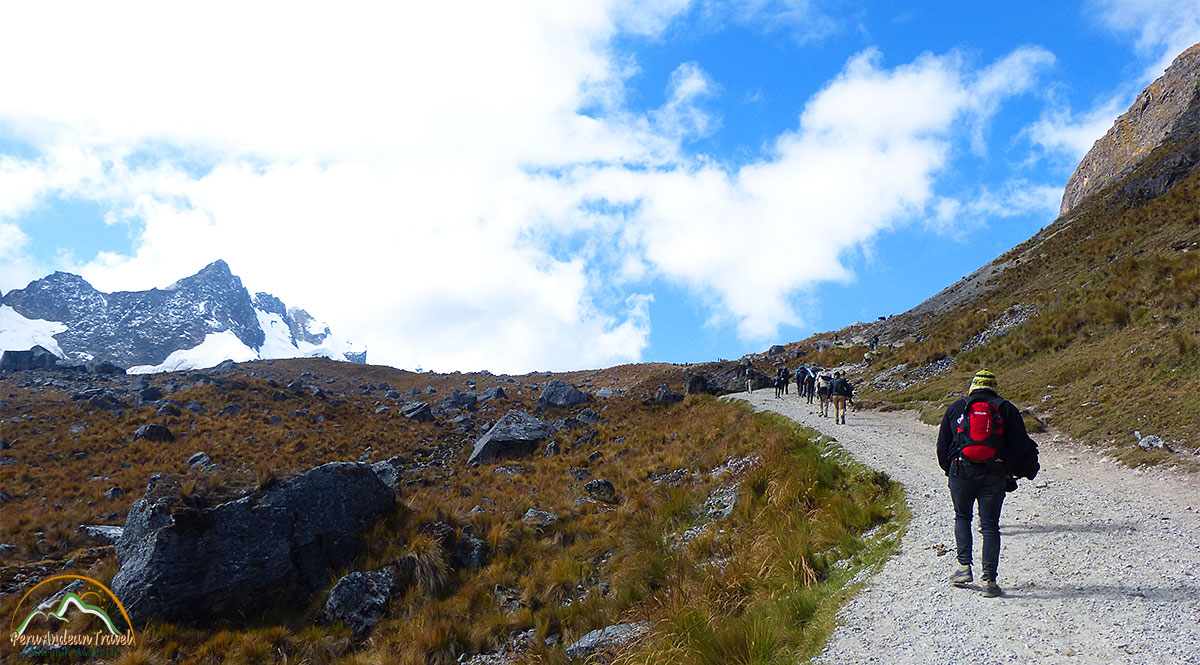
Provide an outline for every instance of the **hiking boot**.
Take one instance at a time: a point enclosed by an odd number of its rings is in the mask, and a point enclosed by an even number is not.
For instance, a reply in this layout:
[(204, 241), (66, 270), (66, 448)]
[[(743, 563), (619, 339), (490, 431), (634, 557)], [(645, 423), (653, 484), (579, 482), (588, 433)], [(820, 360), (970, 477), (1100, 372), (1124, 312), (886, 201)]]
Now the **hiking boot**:
[(993, 580), (984, 580), (984, 588), (982, 594), (983, 597), (991, 598), (998, 597), (1003, 595), (1003, 591), (999, 585)]
[(952, 585), (958, 587), (964, 587), (968, 584), (973, 581), (973, 577), (970, 565), (960, 565), (950, 577), (949, 580)]

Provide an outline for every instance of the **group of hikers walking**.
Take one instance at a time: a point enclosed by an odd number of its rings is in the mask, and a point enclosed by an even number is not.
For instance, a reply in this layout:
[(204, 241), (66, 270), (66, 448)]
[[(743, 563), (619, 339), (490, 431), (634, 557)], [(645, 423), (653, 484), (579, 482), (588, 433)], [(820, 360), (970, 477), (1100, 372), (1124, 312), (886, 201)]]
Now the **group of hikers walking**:
[[(1037, 443), (1029, 437), (1020, 410), (997, 393), (997, 376), (986, 368), (973, 375), (966, 396), (948, 405), (940, 423), (936, 447), (937, 461), (946, 475), (953, 508), (957, 566), (948, 578), (954, 587), (968, 587), (974, 582), (972, 528), (973, 514), (977, 509), (982, 543), (981, 570), (982, 596), (993, 598), (1005, 594), (997, 582), (1001, 540), (999, 521), (1005, 494), (1017, 489), (1017, 478), (1035, 479), (1040, 469)], [(846, 405), (852, 403), (853, 387), (840, 370), (829, 374), (827, 370), (802, 365), (794, 372), (797, 394), (811, 405), (818, 398), (821, 417), (828, 417), (829, 404), (833, 405), (835, 422), (846, 424)], [(774, 381), (775, 397), (780, 398), (789, 393), (788, 384), (793, 374), (785, 367), (778, 367)], [(746, 392), (752, 392), (756, 370), (745, 366)]]
[[(847, 407), (853, 404), (853, 386), (841, 371), (829, 372), (820, 368), (801, 365), (794, 373), (794, 379), (797, 389), (797, 395), (812, 405), (817, 400), (820, 417), (829, 417), (829, 406), (833, 406), (835, 423), (846, 424)], [(793, 374), (787, 367), (779, 366), (773, 382), (776, 399), (790, 394), (790, 384)], [(753, 392), (753, 368), (746, 366), (746, 391)]]

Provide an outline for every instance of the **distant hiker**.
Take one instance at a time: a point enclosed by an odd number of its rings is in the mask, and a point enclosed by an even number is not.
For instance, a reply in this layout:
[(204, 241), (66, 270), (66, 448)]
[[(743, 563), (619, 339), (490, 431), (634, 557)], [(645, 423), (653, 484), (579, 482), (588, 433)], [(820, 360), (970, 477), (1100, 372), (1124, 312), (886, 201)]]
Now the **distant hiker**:
[(1034, 478), (1039, 470), (1037, 445), (1028, 435), (1018, 407), (996, 394), (997, 378), (992, 372), (982, 369), (972, 377), (967, 397), (959, 399), (949, 406), (941, 422), (937, 443), (938, 462), (948, 476), (948, 484), (955, 513), (954, 530), (959, 566), (950, 577), (951, 585), (963, 587), (972, 581), (972, 539), (971, 526), (973, 505), (977, 502), (982, 536), (982, 577), (985, 597), (996, 597), (1003, 593), (996, 581), (1000, 548), (999, 520), (1005, 492), (1016, 489), (1015, 477)]
[(850, 382), (844, 377), (842, 372), (835, 372), (834, 377), (830, 384), (831, 399), (834, 407), (834, 415), (835, 421), (846, 425), (846, 420), (847, 402), (852, 399), (853, 393), (853, 388)]
[(828, 417), (828, 413), (831, 395), (830, 386), (832, 379), (828, 374), (823, 373), (818, 376), (815, 387), (819, 403), (819, 412), (821, 417)]
[(783, 385), (783, 391), (784, 395), (789, 394), (789, 389), (791, 374), (787, 367), (785, 366), (780, 369)]
[(812, 404), (815, 396), (815, 387), (817, 379), (817, 373), (815, 368), (809, 368), (806, 378), (805, 389), (808, 404)]
[(784, 392), (785, 383), (784, 372), (784, 368), (778, 368), (774, 379), (775, 397), (777, 398), (781, 398)]
[(805, 397), (805, 382), (807, 375), (807, 369), (802, 365), (795, 371), (795, 381), (797, 385), (797, 396), (802, 399)]
[[(870, 350), (875, 351), (879, 341), (879, 335), (877, 334), (873, 336), (870, 342)], [(883, 320), (883, 317), (879, 317)]]
[(745, 378), (746, 392), (750, 394), (753, 390), (753, 368), (748, 365), (745, 368)]

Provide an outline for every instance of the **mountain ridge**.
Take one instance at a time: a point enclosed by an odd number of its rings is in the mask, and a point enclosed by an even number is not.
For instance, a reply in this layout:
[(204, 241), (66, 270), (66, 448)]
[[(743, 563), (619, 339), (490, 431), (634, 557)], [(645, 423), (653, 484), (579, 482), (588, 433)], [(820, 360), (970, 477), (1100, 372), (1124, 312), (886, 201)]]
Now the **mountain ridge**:
[[(218, 259), (194, 274), (180, 279), (163, 289), (103, 293), (80, 276), (59, 271), (3, 295), (0, 304), (11, 309), (0, 321), (0, 340), (6, 350), (19, 350), (51, 340), (55, 343), (46, 348), (62, 358), (74, 361), (104, 360), (137, 371), (162, 371), (203, 368), (230, 359), (239, 361), (317, 355), (355, 362), (365, 362), (365, 352), (333, 336), (328, 327), (313, 333), (313, 318), (303, 309), (287, 307), (281, 300), (261, 291), (253, 297), (225, 261)], [(37, 334), (20, 334), (23, 328), (35, 330)]]

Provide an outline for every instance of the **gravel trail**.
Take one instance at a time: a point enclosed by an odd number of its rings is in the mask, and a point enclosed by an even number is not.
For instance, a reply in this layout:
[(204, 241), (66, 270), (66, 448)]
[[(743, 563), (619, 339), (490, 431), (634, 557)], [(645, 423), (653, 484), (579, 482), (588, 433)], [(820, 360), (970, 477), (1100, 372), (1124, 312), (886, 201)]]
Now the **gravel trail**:
[(838, 664), (936, 665), (945, 663), (1132, 664), (1200, 664), (1200, 478), (1166, 470), (1135, 471), (1106, 460), (1102, 455), (1047, 434), (1037, 436), (1042, 470), (1035, 482), (1022, 479), (1018, 490), (1007, 495), (1001, 518), (1002, 546), (998, 581), (1005, 591), (1004, 598), (984, 599), (978, 582), (981, 539), (974, 521), (974, 584), (965, 589), (951, 588), (946, 579), (954, 567), (953, 513), (944, 475), (935, 459), (936, 428), (919, 422), (912, 412), (851, 412), (847, 425), (838, 425), (793, 395), (777, 400), (770, 389), (736, 395), (758, 408), (773, 410), (833, 437), (859, 461), (892, 477), (905, 486), (912, 520), (896, 554), (841, 611), (836, 631), (816, 663)]

